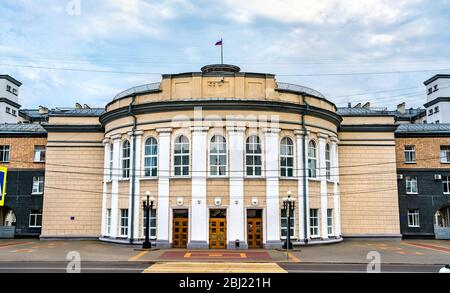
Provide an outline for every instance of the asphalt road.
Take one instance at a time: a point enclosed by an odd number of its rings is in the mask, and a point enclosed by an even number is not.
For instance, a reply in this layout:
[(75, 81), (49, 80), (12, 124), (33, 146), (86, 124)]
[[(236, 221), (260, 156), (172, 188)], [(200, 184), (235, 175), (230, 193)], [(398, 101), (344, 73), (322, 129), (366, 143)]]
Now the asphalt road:
[[(279, 263), (278, 265), (289, 273), (366, 273), (367, 265), (361, 264), (303, 263)], [(0, 274), (9, 273), (67, 273), (68, 262), (0, 262)], [(81, 265), (81, 273), (141, 273), (153, 264), (152, 262), (83, 262)], [(438, 273), (442, 266), (432, 265), (389, 264), (381, 264), (381, 273)], [(73, 270), (73, 266), (68, 269)]]

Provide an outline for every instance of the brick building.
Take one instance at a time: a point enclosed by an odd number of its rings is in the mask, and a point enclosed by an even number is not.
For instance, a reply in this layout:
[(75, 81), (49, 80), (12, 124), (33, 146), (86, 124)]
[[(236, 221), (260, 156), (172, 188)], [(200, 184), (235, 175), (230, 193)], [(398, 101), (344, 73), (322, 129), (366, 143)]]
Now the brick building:
[(8, 171), (5, 206), (0, 208), (0, 234), (4, 237), (34, 237), (41, 235), (42, 219), (42, 210), (44, 191), (45, 157), (47, 141), (47, 132), (38, 124), (0, 124), (0, 166), (7, 167)]
[(396, 146), (400, 215), (401, 230), (403, 237), (423, 237), (445, 239), (450, 239), (450, 124), (406, 124), (399, 127), (396, 132)]

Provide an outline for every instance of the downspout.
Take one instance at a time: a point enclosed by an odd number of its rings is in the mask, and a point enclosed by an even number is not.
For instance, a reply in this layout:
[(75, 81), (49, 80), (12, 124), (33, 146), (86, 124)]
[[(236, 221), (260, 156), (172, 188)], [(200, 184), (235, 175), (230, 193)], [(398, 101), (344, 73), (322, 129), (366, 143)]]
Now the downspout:
[(133, 244), (134, 230), (134, 220), (135, 214), (134, 216), (135, 208), (134, 210), (135, 200), (135, 195), (136, 167), (136, 136), (135, 134), (137, 126), (137, 119), (133, 111), (133, 107), (135, 103), (136, 99), (136, 94), (132, 95), (132, 100), (129, 106), (128, 111), (129, 115), (133, 118), (132, 137), (132, 155), (133, 153), (132, 160), (132, 165), (133, 167), (131, 171), (132, 172), (131, 177), (132, 182), (131, 185), (131, 220), (130, 224), (131, 224), (130, 230), (131, 234), (130, 240), (130, 244)]
[(307, 143), (306, 139), (307, 129), (305, 123), (305, 117), (307, 113), (309, 110), (309, 105), (306, 101), (306, 96), (302, 94), (303, 98), (303, 102), (305, 106), (304, 112), (302, 114), (301, 123), (303, 134), (302, 138), (303, 148), (302, 158), (303, 160), (303, 191), (304, 225), (304, 237), (305, 245), (308, 245), (308, 233), (307, 228), (308, 230), (307, 208), (307, 179), (308, 181), (307, 174), (307, 161), (306, 157), (307, 147)]

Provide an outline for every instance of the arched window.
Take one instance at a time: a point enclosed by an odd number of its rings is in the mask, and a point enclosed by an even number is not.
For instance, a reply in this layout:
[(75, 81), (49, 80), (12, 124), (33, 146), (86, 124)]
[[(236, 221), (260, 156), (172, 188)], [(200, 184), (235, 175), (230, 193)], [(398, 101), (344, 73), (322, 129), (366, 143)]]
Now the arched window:
[(130, 142), (125, 140), (122, 146), (122, 176), (124, 179), (128, 179), (130, 176)]
[(281, 176), (284, 177), (293, 177), (294, 157), (293, 142), (290, 138), (286, 137), (281, 140), (280, 149), (280, 160)]
[(210, 176), (226, 176), (227, 156), (227, 152), (226, 139), (222, 136), (216, 135), (211, 139), (210, 146)]
[(261, 143), (259, 137), (255, 136), (252, 136), (247, 139), (246, 146), (246, 176), (262, 176), (262, 152)]
[(189, 165), (190, 161), (189, 154), (189, 142), (188, 138), (182, 135), (178, 137), (177, 137), (175, 141), (174, 148), (174, 175), (177, 176), (188, 176), (189, 174)]
[(308, 174), (309, 178), (317, 178), (317, 151), (316, 144), (314, 141), (310, 141), (309, 143), (308, 150)]
[(157, 141), (155, 138), (151, 137), (146, 140), (145, 145), (144, 166), (145, 172), (145, 176), (148, 177), (153, 176), (151, 177), (158, 176), (158, 146)]
[(328, 144), (326, 144), (325, 153), (326, 171), (326, 179), (329, 180), (331, 179), (331, 152), (330, 145)]

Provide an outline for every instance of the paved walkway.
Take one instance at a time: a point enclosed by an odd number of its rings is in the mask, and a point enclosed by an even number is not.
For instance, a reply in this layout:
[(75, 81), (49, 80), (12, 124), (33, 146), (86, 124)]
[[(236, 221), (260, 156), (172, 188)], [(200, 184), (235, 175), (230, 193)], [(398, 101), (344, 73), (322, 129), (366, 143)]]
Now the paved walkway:
[(164, 262), (162, 263), (157, 263), (144, 270), (144, 273), (187, 273), (185, 272), (194, 273), (286, 273), (288, 272), (275, 263), (250, 263), (222, 262), (218, 263), (204, 262)]

